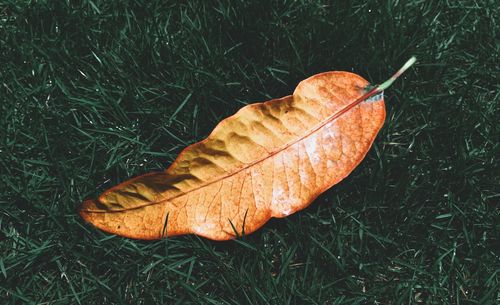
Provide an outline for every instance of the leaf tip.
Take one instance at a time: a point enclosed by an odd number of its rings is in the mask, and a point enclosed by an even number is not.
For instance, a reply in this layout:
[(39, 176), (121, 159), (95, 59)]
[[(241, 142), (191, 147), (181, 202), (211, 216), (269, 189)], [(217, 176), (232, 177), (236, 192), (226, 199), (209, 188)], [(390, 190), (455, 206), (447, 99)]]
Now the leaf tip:
[(91, 213), (89, 213), (89, 210), (96, 205), (95, 202), (96, 201), (92, 199), (88, 199), (84, 201), (83, 202), (78, 208), (77, 211), (78, 213), (85, 221), (90, 222), (91, 222)]

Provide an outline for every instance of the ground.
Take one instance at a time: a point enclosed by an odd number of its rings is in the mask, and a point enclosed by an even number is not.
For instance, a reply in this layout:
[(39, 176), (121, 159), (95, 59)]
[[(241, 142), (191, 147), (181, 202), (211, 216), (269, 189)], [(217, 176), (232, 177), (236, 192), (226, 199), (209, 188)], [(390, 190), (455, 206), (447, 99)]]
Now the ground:
[[(162, 1), (90, 1), (0, 1), (0, 304), (498, 304), (500, 275), (499, 231), (500, 139), (498, 9), (496, 1), (286, 1)], [(205, 138), (218, 122), (246, 104), (291, 94), (299, 81), (317, 73), (332, 70), (354, 71), (374, 83), (382, 82), (413, 54), (419, 62), (386, 92), (387, 121), (363, 163), (345, 180), (320, 196), (310, 207), (287, 218), (272, 220), (256, 233), (228, 242), (214, 242), (191, 235), (156, 241), (138, 241), (106, 234), (83, 222), (75, 210), (81, 202), (128, 178), (168, 166), (184, 146)]]

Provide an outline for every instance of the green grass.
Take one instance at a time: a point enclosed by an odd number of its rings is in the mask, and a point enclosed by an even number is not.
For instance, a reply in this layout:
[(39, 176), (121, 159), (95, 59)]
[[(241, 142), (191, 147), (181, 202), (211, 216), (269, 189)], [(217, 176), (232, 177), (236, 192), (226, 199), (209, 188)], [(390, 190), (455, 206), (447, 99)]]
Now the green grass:
[[(0, 304), (498, 304), (500, 275), (499, 226), (500, 176), (499, 19), (498, 3), (492, 1), (369, 1), (185, 1), (104, 1), (94, 0), (42, 1), (0, 0), (0, 239)], [(385, 80), (413, 54), (420, 61), (386, 92), (387, 122), (365, 160), (348, 178), (319, 197), (309, 208), (285, 219), (272, 220), (256, 233), (234, 241), (213, 242), (192, 235), (151, 242), (131, 240), (106, 234), (84, 223), (74, 211), (80, 202), (127, 178), (167, 166), (184, 146), (204, 138), (220, 120), (246, 104), (290, 94), (301, 79), (328, 70), (352, 70), (374, 83)]]

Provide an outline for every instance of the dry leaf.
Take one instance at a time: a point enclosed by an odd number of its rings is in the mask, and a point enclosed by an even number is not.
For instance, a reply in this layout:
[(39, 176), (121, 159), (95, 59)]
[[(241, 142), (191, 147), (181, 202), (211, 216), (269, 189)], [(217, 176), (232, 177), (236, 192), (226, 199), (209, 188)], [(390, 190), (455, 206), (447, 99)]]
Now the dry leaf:
[(413, 63), (413, 59), (387, 82), (367, 92), (368, 81), (357, 75), (347, 72), (328, 72), (315, 75), (299, 83), (293, 95), (244, 107), (234, 115), (220, 122), (210, 135), (204, 140), (185, 148), (166, 171), (147, 174), (124, 182), (104, 192), (98, 199), (84, 201), (79, 212), (83, 218), (104, 231), (132, 238), (153, 239), (184, 234), (196, 234), (215, 240), (231, 239), (240, 234), (254, 232), (272, 217), (285, 217), (308, 206), (317, 196), (347, 176), (363, 159), (373, 142), (385, 119), (385, 110), (382, 91), (398, 76)]

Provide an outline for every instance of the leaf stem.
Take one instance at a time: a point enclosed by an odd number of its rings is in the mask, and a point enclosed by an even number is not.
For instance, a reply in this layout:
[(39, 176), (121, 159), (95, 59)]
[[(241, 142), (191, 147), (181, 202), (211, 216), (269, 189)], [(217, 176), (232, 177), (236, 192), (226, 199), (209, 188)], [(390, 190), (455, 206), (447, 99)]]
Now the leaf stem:
[(333, 120), (340, 116), (362, 102), (377, 94), (382, 92), (386, 89), (402, 74), (410, 67), (416, 62), (416, 57), (412, 56), (393, 76), (383, 83), (379, 85), (367, 92), (356, 100), (348, 105), (342, 109), (328, 120), (329, 121)]
[(413, 56), (393, 75), (393, 76), (383, 83), (377, 86), (376, 88), (377, 92), (381, 92), (388, 88), (390, 86), (391, 86), (394, 81), (409, 68), (416, 62), (416, 58), (417, 57)]

